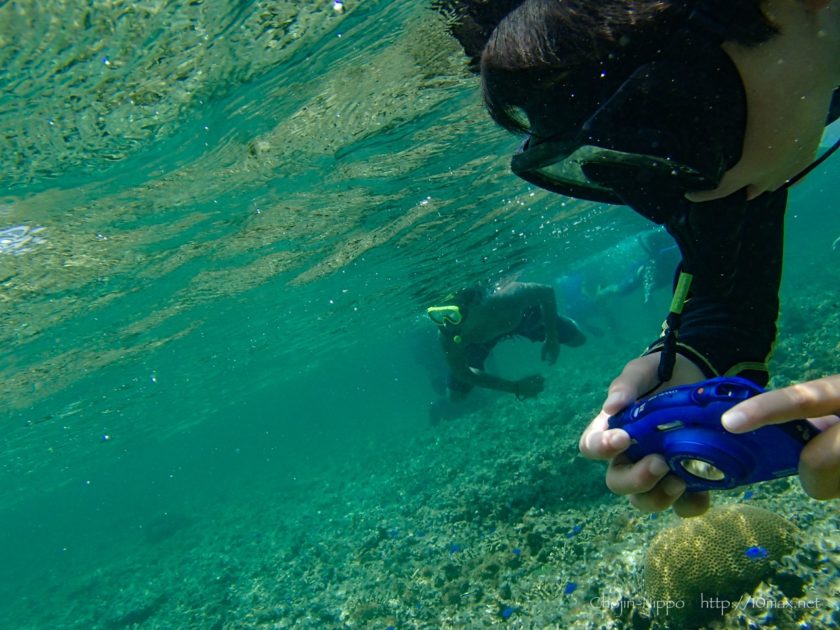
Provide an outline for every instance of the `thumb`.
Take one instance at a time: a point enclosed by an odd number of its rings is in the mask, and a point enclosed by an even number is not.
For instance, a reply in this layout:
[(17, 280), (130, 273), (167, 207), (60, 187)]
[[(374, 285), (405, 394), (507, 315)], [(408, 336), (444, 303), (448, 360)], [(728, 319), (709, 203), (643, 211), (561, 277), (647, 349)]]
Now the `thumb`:
[(608, 396), (602, 408), (604, 412), (613, 416), (634, 402), (644, 393), (654, 388), (659, 382), (657, 372), (659, 361), (659, 354), (652, 354), (634, 360), (628, 363), (622, 372), (611, 384), (608, 391)]

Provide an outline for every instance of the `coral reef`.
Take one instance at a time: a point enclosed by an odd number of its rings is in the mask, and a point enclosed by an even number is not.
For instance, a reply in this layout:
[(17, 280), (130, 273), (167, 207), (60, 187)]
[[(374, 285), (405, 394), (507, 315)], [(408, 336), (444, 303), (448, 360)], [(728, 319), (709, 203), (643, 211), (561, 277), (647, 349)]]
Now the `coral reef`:
[[(721, 613), (715, 601), (735, 602), (745, 593), (752, 593), (761, 581), (776, 574), (781, 558), (793, 551), (800, 538), (798, 528), (784, 518), (764, 509), (747, 505), (732, 505), (712, 509), (703, 516), (685, 520), (677, 526), (663, 531), (653, 540), (647, 552), (644, 574), (646, 596), (650, 602), (671, 602), (670, 613), (672, 622), (681, 627), (691, 623), (704, 623)], [(790, 596), (802, 594), (800, 589)]]
[[(301, 466), (274, 458), (243, 460), (237, 450), (217, 476), (199, 477), (162, 503), (154, 502), (93, 549), (68, 545), (39, 573), (14, 585), (16, 596), (0, 600), (3, 626), (20, 630), (58, 628), (86, 630), (204, 628), (217, 630), (284, 629), (568, 628), (591, 630), (686, 628), (700, 624), (712, 630), (776, 628), (814, 629), (840, 627), (840, 537), (837, 501), (816, 501), (805, 496), (794, 477), (712, 494), (715, 507), (706, 517), (682, 521), (670, 511), (646, 515), (605, 489), (603, 463), (581, 459), (576, 439), (601, 403), (605, 380), (560, 367), (539, 398), (521, 403), (510, 396), (453, 420), (377, 437), (369, 442), (336, 442), (332, 456)], [(836, 271), (830, 270), (800, 289), (787, 305), (788, 312), (817, 313), (820, 326), (807, 328), (793, 316), (786, 319), (775, 385), (837, 368)], [(740, 606), (679, 614), (650, 611), (645, 604), (656, 598), (688, 601), (687, 584), (699, 592)], [(588, 361), (612, 375), (624, 357), (593, 342), (585, 348)], [(651, 579), (654, 562), (644, 563), (648, 546), (668, 570)], [(196, 448), (176, 433), (179, 455)], [(239, 410), (224, 419), (242, 426)], [(149, 425), (160, 433), (165, 427), (149, 419)], [(370, 420), (348, 416), (347, 423)], [(74, 418), (84, 415), (70, 406)]]

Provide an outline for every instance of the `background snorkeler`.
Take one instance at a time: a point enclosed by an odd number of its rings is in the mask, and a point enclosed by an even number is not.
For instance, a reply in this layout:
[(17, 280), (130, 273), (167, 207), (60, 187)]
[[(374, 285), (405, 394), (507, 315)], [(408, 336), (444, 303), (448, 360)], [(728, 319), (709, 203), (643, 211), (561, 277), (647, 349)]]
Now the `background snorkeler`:
[(539, 283), (509, 281), (488, 290), (479, 285), (466, 288), (443, 300), (441, 305), (429, 307), (426, 313), (438, 327), (440, 344), (450, 371), (448, 391), (450, 401), (461, 400), (475, 387), (479, 387), (512, 393), (521, 399), (536, 397), (544, 388), (544, 377), (539, 374), (533, 374), (517, 379), (509, 379), (489, 373), (484, 369), (485, 363), (495, 347), (504, 339), (519, 337), (542, 343), (541, 358), (552, 365), (556, 362), (561, 345), (580, 346), (587, 339), (573, 320), (558, 314), (554, 288)]

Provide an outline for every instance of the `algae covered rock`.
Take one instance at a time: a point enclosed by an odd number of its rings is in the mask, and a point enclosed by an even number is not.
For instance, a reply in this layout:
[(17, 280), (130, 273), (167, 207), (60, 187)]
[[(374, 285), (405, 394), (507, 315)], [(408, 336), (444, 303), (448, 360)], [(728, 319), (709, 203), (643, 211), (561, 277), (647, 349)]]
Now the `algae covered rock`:
[(652, 614), (661, 622), (682, 626), (700, 624), (713, 617), (719, 618), (738, 603), (744, 593), (751, 593), (762, 581), (771, 577), (775, 571), (774, 562), (793, 551), (799, 539), (799, 531), (791, 522), (767, 510), (745, 504), (714, 508), (702, 516), (685, 520), (675, 527), (660, 532), (651, 543), (646, 554), (644, 573), (645, 596), (652, 607)]

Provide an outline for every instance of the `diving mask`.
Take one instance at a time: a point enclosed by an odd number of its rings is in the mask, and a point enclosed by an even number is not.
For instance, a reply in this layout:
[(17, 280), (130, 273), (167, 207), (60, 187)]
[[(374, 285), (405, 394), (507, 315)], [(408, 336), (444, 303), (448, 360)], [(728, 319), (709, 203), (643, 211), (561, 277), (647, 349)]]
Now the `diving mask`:
[(439, 326), (444, 326), (447, 324), (458, 325), (464, 320), (459, 306), (455, 305), (447, 305), (445, 306), (435, 306), (427, 308), (427, 314), (432, 321)]
[(577, 198), (612, 204), (625, 204), (620, 191), (630, 186), (657, 194), (669, 190), (684, 192), (716, 188), (724, 174), (740, 157), (746, 121), (746, 96), (736, 67), (717, 42), (685, 30), (659, 58), (638, 67), (613, 93), (598, 101), (596, 111), (573, 132), (541, 138), (531, 135), (512, 159), (511, 168), (516, 175), (544, 189)]
[[(604, 86), (594, 102), (595, 111), (580, 124), (560, 134), (531, 135), (512, 158), (511, 167), (514, 174), (544, 189), (572, 197), (604, 203), (635, 205), (626, 199), (673, 193), (681, 197), (689, 191), (711, 190), (718, 186), (725, 172), (740, 160), (746, 126), (747, 107), (745, 91), (736, 66), (720, 46), (721, 37), (713, 19), (694, 11), (686, 28), (680, 30), (656, 58), (639, 66), (617, 86), (609, 81), (611, 72), (602, 73)], [(810, 166), (788, 182), (788, 186), (798, 181), (836, 150), (840, 142), (836, 144)], [(840, 92), (835, 90), (827, 125), (840, 115)], [(553, 130), (558, 126), (550, 120), (542, 122), (546, 129)], [(575, 96), (573, 81), (568, 87), (569, 95)]]

